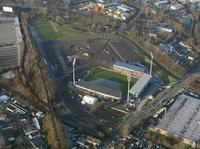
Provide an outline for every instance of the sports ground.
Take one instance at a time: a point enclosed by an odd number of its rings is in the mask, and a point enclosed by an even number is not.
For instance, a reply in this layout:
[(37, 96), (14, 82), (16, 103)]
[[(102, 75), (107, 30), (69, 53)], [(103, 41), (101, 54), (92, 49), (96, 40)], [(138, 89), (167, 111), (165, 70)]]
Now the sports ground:
[(83, 32), (72, 28), (69, 26), (59, 24), (49, 19), (44, 19), (40, 20), (34, 20), (33, 19), (32, 24), (40, 34), (41, 38), (46, 41), (49, 40), (59, 40), (69, 38), (83, 37), (84, 36), (91, 35), (91, 33), (87, 32)]
[[(111, 70), (98, 68), (95, 72), (90, 75), (86, 80), (87, 81), (94, 83), (98, 83), (98, 85), (101, 85), (105, 87), (109, 87), (113, 89), (118, 89), (122, 91), (123, 93), (127, 93), (127, 88), (128, 90), (127, 83), (127, 76), (117, 73)], [(131, 87), (137, 80), (136, 78), (132, 78), (131, 83)], [(113, 84), (113, 88), (112, 86)], [(108, 83), (110, 84), (107, 84)]]

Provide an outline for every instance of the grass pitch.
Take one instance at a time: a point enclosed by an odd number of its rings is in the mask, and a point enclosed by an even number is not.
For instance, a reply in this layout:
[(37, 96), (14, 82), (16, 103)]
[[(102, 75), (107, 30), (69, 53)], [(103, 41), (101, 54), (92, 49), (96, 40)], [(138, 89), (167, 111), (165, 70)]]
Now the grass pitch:
[[(87, 81), (91, 81), (90, 82), (101, 78), (109, 80), (120, 83), (122, 85), (122, 89), (123, 93), (127, 93), (127, 76), (117, 73), (111, 70), (109, 70), (98, 68), (100, 69), (98, 69), (92, 74), (87, 78)], [(136, 78), (132, 78), (131, 83), (131, 87), (137, 80)]]
[(43, 41), (44, 40), (58, 40), (68, 38), (72, 38), (81, 37), (89, 35), (91, 35), (91, 33), (87, 32), (82, 32), (72, 28), (68, 26), (61, 25), (49, 19), (43, 19), (39, 20), (33, 20), (32, 23), (33, 25), (40, 34)]

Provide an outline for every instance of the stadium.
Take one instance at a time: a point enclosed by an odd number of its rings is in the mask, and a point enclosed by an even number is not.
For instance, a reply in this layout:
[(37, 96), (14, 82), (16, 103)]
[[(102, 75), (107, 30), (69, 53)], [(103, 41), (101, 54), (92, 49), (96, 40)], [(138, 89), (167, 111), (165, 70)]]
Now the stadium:
[[(130, 94), (134, 97), (139, 97), (142, 92), (144, 89), (148, 84), (150, 82), (151, 76), (145, 73), (145, 68), (124, 63), (120, 62), (116, 62), (110, 69), (99, 67), (94, 71), (93, 71), (87, 76), (85, 80), (80, 80), (75, 83), (75, 86), (79, 89), (90, 94), (102, 97), (107, 99), (111, 99), (113, 101), (119, 101), (129, 93)], [(130, 79), (128, 82), (128, 79), (127, 75), (130, 75)], [(132, 86), (130, 90), (130, 87), (127, 86)]]

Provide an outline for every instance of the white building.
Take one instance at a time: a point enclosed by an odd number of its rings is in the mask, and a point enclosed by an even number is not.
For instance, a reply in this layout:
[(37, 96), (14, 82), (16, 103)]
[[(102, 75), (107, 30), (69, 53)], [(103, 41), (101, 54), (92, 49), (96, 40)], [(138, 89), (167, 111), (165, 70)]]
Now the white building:
[(80, 102), (83, 104), (88, 104), (93, 105), (97, 102), (97, 98), (96, 97), (88, 96), (90, 95), (86, 95), (82, 98), (84, 99)]
[(169, 1), (167, 0), (161, 0), (163, 1), (158, 1), (154, 3), (156, 7), (157, 5), (157, 7), (169, 4)]
[(11, 7), (3, 6), (3, 11), (6, 12), (13, 13), (13, 8)]
[(2, 95), (1, 97), (0, 95), (0, 103), (7, 103), (10, 98), (10, 97), (6, 95)]
[(171, 28), (166, 27), (162, 26), (157, 26), (159, 27), (155, 27), (161, 31), (165, 32), (169, 32), (169, 33), (173, 32), (173, 29)]
[(200, 0), (190, 0), (191, 3), (196, 3), (200, 2)]
[(152, 77), (151, 75), (147, 74), (143, 74), (141, 78), (134, 84), (130, 90), (130, 92), (133, 96), (138, 97), (139, 97), (146, 87), (150, 82), (150, 81)]
[(177, 3), (176, 4), (172, 4), (170, 7), (171, 10), (179, 10), (185, 7), (181, 4)]
[(20, 23), (18, 17), (0, 17), (0, 67), (5, 68), (17, 67), (20, 66), (24, 49), (23, 40), (20, 27)]

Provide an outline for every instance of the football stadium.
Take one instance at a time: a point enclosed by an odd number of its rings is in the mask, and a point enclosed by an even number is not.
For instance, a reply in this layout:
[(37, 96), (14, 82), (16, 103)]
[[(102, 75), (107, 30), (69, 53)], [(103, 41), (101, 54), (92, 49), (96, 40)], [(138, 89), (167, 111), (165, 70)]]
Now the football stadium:
[[(129, 64), (120, 62), (116, 62), (110, 69), (99, 67), (94, 71), (84, 80), (77, 81), (75, 84), (76, 87), (82, 90), (91, 94), (91, 93), (108, 99), (120, 101), (124, 95), (125, 96), (126, 96), (128, 92), (133, 96), (135, 97), (139, 97), (144, 88), (147, 86), (151, 78), (151, 76), (145, 73), (146, 70), (142, 67), (136, 66)], [(130, 87), (132, 87), (128, 89), (128, 83), (130, 80)], [(128, 75), (132, 78), (128, 81)]]

